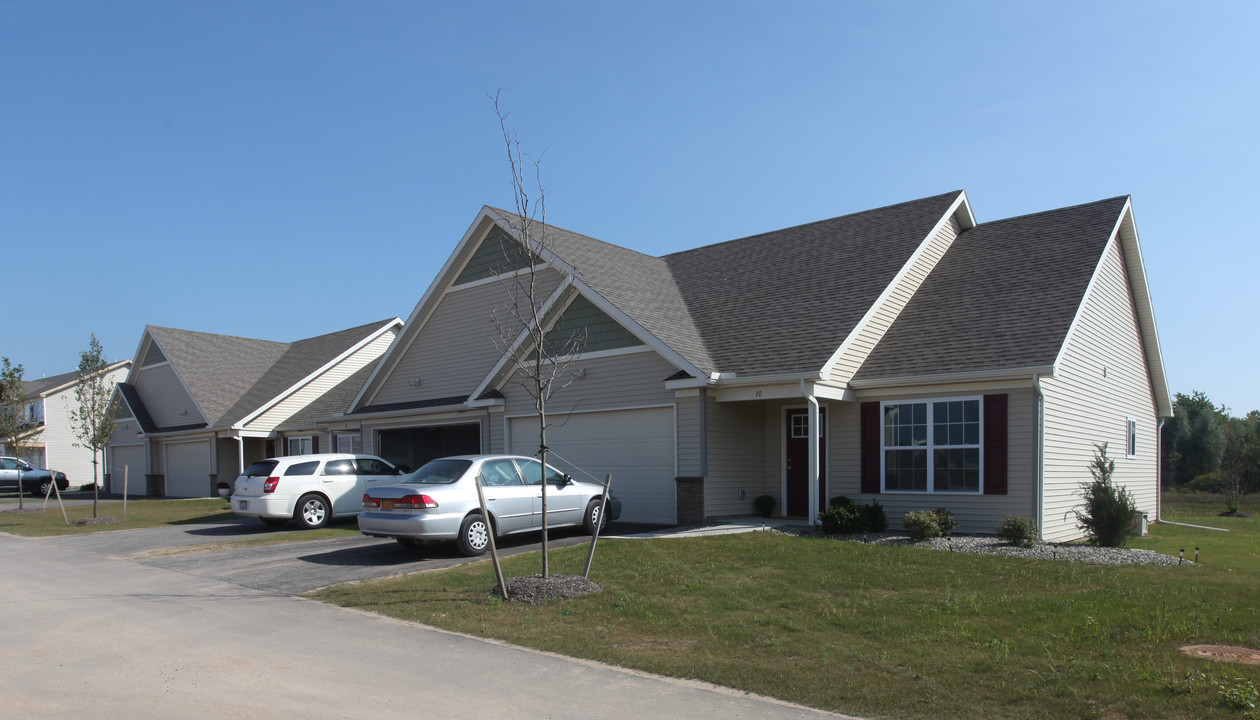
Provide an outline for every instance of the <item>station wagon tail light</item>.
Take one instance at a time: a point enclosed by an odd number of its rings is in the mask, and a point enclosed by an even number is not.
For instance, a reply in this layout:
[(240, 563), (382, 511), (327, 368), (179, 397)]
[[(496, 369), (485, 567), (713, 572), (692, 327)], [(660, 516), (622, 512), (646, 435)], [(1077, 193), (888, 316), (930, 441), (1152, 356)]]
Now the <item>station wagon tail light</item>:
[(263, 493), (274, 493), (279, 482), (280, 477), (273, 476), (268, 478), (264, 481), (263, 488)]
[(422, 494), (414, 494), (405, 496), (394, 501), (394, 507), (404, 509), (438, 508), (438, 503), (429, 496)]
[(365, 493), (362, 497), (362, 504), (364, 508), (380, 508), (380, 500), (372, 497)]

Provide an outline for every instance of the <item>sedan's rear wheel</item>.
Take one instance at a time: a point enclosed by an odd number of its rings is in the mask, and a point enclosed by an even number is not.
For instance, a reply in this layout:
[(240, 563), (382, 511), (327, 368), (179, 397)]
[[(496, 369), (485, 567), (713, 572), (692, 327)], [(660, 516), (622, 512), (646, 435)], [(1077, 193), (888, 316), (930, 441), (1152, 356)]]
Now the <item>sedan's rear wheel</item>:
[(307, 529), (317, 529), (326, 525), (331, 517), (331, 512), (327, 501), (323, 496), (313, 493), (301, 497), (296, 505), (295, 517), (301, 526)]
[(473, 514), (466, 517), (460, 527), (458, 542), (459, 549), (465, 556), (477, 556), (485, 553), (489, 545), (489, 539), (490, 527), (484, 518), (479, 514)]

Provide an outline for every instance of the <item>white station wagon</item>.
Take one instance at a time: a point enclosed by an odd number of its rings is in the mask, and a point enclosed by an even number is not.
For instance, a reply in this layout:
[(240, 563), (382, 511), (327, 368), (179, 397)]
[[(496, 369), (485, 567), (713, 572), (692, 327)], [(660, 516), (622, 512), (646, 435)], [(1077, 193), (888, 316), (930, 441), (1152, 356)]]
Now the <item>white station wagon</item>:
[(237, 478), (231, 500), (232, 510), (237, 516), (258, 518), (267, 525), (282, 526), (291, 518), (307, 529), (323, 527), (333, 517), (358, 515), (362, 508), (361, 498), (368, 489), (397, 482), (403, 473), (387, 461), (372, 455), (328, 453), (265, 459), (253, 463)]

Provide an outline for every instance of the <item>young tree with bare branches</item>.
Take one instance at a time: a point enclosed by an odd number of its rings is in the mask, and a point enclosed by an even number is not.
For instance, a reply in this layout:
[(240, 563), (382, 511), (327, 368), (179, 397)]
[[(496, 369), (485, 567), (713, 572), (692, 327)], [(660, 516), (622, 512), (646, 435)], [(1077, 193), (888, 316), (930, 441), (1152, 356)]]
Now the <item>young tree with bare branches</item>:
[(499, 121), (511, 172), (516, 215), (505, 218), (521, 246), (504, 243), (504, 261), (507, 272), (497, 274), (509, 297), (507, 305), (491, 317), (497, 331), (496, 346), (506, 356), (514, 381), (532, 398), (539, 421), (539, 447), (542, 523), (542, 576), (549, 577), (546, 464), (548, 457), (547, 434), (549, 419), (548, 403), (553, 394), (574, 380), (572, 369), (586, 343), (585, 331), (553, 332), (552, 304), (557, 298), (541, 271), (553, 254), (553, 243), (546, 220), (546, 196), (541, 180), (539, 161), (523, 152), (516, 131), (509, 126), (497, 94), (491, 98)]

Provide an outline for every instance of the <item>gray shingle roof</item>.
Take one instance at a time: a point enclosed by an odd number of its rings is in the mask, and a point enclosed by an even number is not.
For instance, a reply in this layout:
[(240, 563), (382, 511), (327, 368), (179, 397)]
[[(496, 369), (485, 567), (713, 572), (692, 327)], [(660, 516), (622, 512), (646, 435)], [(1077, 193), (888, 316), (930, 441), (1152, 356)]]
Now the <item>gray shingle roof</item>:
[(854, 377), (856, 381), (1047, 366), (1055, 361), (1127, 198), (1118, 198), (982, 224), (960, 234)]
[(958, 191), (803, 225), (665, 256), (686, 304), (718, 371), (747, 375), (816, 372), (822, 368), (962, 192)]
[(33, 380), (23, 380), (23, 390), (29, 399), (34, 399), (43, 393), (76, 380), (76, 372), (73, 371), (49, 377)]
[(815, 372), (819, 371), (962, 192), (958, 191), (654, 258), (548, 224), (546, 233), (555, 253), (577, 270), (583, 281), (703, 372), (731, 372), (742, 375)]
[(237, 422), (389, 322), (384, 320), (354, 328), (291, 343), (278, 342), (151, 326), (148, 329), (173, 365), (212, 427), (225, 427)]

